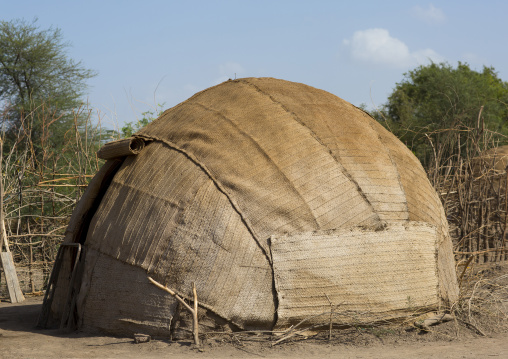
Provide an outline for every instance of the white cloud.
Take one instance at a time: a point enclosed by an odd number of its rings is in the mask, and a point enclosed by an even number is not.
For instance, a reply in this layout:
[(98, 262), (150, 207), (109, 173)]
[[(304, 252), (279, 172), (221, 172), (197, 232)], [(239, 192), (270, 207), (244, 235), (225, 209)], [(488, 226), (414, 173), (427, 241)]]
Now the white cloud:
[(440, 62), (444, 60), (441, 56), (431, 49), (426, 49), (411, 51), (405, 43), (398, 39), (391, 36), (388, 31), (389, 30), (379, 28), (356, 31), (351, 39), (346, 39), (342, 42), (350, 49), (351, 56), (354, 60), (358, 60), (367, 63), (383, 65), (388, 65), (396, 67), (408, 67), (422, 64), (431, 60), (435, 62)]
[(436, 63), (444, 62), (445, 58), (434, 51), (434, 50), (426, 48), (428, 49), (418, 50), (417, 50), (411, 53), (411, 58), (415, 59), (414, 64), (418, 65), (426, 63), (432, 61)]
[(215, 80), (213, 84), (218, 84), (228, 80), (229, 79), (234, 79), (242, 76), (239, 76), (245, 72), (245, 71), (243, 67), (239, 64), (234, 62), (228, 62), (219, 66), (219, 71), (220, 77)]
[(434, 4), (429, 4), (428, 8), (423, 8), (417, 5), (418, 6), (413, 7), (412, 12), (414, 16), (430, 24), (442, 23), (447, 19), (444, 13), (441, 9), (434, 7)]

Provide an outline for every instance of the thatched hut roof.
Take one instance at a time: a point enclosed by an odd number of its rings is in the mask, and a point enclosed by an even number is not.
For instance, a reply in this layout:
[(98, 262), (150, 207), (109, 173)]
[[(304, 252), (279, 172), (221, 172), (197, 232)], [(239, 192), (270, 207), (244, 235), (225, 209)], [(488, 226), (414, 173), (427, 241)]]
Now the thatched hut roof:
[(472, 159), (471, 164), (472, 169), (475, 177), (488, 177), (501, 175), (506, 174), (506, 169), (508, 165), (508, 145), (503, 145), (505, 146), (494, 147), (482, 152), (476, 157)]
[[(149, 274), (188, 299), (192, 282), (196, 283), (200, 304), (211, 315), (243, 328), (271, 328), (275, 325), (282, 326), (329, 309), (328, 298), (345, 313), (362, 313), (366, 319), (395, 318), (417, 308), (434, 309), (457, 298), (458, 292), (451, 243), (442, 206), (421, 165), (407, 148), (366, 113), (332, 94), (301, 84), (269, 78), (247, 78), (227, 82), (203, 91), (167, 111), (134, 136), (146, 142), (139, 154), (122, 158), (117, 167), (110, 161), (93, 182), (91, 187), (73, 217), (66, 242), (81, 241), (86, 249), (76, 291), (75, 315), (79, 326), (118, 333), (131, 331), (158, 332), (174, 325), (177, 303), (146, 280)], [(56, 318), (62, 303), (56, 290), (52, 310)]]

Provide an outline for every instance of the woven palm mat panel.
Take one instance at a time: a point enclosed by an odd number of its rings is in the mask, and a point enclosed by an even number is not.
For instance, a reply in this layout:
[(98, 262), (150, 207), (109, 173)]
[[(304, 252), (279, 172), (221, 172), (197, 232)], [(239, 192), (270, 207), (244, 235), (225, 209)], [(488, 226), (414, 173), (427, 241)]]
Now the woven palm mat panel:
[(397, 224), (378, 231), (358, 228), (321, 232), (304, 233), (286, 236), (272, 236), (271, 243), (275, 283), (279, 303), (277, 327), (283, 327), (308, 318), (307, 324), (326, 323), (329, 319), (329, 314), (318, 316), (322, 313), (330, 313), (332, 307), (335, 314), (334, 321), (340, 324), (347, 324), (399, 317), (419, 309), (437, 307), (439, 303), (438, 294), (438, 279), (436, 270), (437, 236), (435, 227), (420, 222), (411, 222), (404, 224)]

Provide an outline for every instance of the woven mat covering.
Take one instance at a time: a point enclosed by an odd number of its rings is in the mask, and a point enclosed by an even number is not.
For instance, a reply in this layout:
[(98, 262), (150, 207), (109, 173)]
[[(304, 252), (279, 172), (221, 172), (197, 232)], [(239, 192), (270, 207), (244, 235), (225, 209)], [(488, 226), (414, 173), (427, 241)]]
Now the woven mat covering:
[(148, 145), (139, 155), (126, 159), (111, 184), (91, 224), (87, 240), (87, 246), (130, 265), (142, 268), (148, 273), (171, 288), (184, 298), (192, 298), (191, 283), (196, 282), (200, 304), (208, 308), (242, 328), (259, 327), (260, 323), (274, 323), (274, 306), (271, 268), (266, 257), (248, 231), (224, 194), (219, 191), (208, 176), (182, 154), (169, 148), (159, 141)]
[[(280, 325), (307, 316), (306, 308), (313, 312), (330, 308), (324, 290), (334, 305), (342, 305), (349, 310), (385, 313), (389, 317), (411, 305), (423, 306), (454, 301), (458, 294), (453, 254), (445, 216), (440, 200), (415, 156), (396, 138), (366, 113), (330, 93), (301, 84), (270, 78), (247, 78), (226, 82), (205, 90), (172, 108), (133, 136), (147, 144), (139, 153), (121, 158), (110, 181), (98, 181), (97, 191), (88, 191), (75, 214), (66, 239), (84, 242), (85, 249), (100, 253), (101, 258), (121, 262), (126, 277), (150, 275), (167, 285), (184, 298), (190, 298), (191, 282), (196, 284), (200, 305), (244, 329), (272, 329), (277, 313)], [(84, 299), (98, 296), (108, 288), (108, 267), (103, 265), (80, 295)], [(137, 307), (123, 307), (135, 318)], [(293, 260), (298, 251), (307, 255), (300, 261)], [(313, 270), (302, 273), (300, 262)], [(99, 326), (89, 315), (83, 321)], [(94, 215), (86, 229), (89, 211)], [(410, 221), (426, 222), (428, 226), (414, 224)], [(100, 198), (100, 205), (93, 204), (93, 198)], [(162, 321), (170, 317), (166, 312)]]
[[(328, 232), (305, 233), (289, 236), (272, 236), (271, 241), (275, 282), (279, 302), (277, 326), (285, 326), (322, 313), (330, 312), (330, 302), (338, 316), (334, 317), (335, 322), (346, 324), (399, 316), (403, 313), (410, 313), (419, 309), (438, 306), (438, 281), (436, 269), (437, 239), (435, 227), (423, 223), (411, 222), (403, 225), (393, 225), (383, 230), (375, 231), (358, 228)], [(308, 324), (325, 323), (330, 319), (329, 314), (309, 319)]]

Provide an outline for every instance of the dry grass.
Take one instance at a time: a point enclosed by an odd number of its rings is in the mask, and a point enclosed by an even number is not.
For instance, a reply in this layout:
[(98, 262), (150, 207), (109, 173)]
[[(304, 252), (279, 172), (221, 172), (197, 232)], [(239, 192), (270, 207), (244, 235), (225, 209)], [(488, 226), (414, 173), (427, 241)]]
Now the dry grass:
[(508, 329), (508, 264), (498, 265), (481, 266), (473, 264), (467, 268), (462, 278), (460, 290), (460, 299), (452, 306), (452, 310), (458, 321), (463, 323), (467, 327), (475, 331), (482, 336), (493, 332), (504, 331)]
[[(6, 144), (3, 156), (4, 206), (7, 237), (19, 272), (23, 291), (28, 293), (41, 291), (49, 276), (57, 252), (72, 212), (90, 180), (95, 174), (102, 164), (95, 153), (105, 139), (100, 123), (92, 123), (91, 111), (85, 108), (80, 108), (73, 114), (73, 122), (69, 128), (57, 127), (57, 119), (45, 117), (45, 112), (34, 111), (24, 116), (16, 138), (10, 137)], [(63, 141), (56, 148), (52, 140), (57, 130)], [(6, 141), (5, 133), (1, 133), (3, 140)]]

